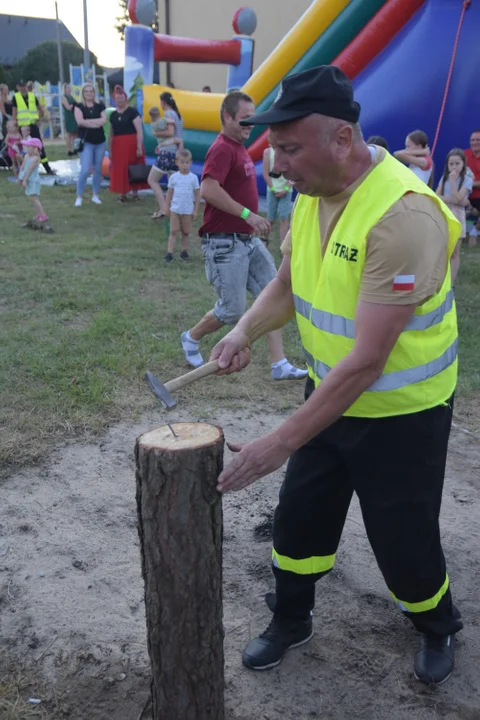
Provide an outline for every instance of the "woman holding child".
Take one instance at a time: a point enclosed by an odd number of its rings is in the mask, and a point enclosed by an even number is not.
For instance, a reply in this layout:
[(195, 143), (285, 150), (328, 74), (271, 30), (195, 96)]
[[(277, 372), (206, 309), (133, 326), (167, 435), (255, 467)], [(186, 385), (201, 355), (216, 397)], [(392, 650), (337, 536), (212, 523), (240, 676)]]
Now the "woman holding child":
[(178, 171), (176, 163), (176, 153), (178, 149), (183, 147), (183, 120), (172, 94), (164, 91), (160, 96), (161, 106), (164, 111), (164, 118), (166, 122), (166, 129), (154, 129), (154, 134), (157, 138), (158, 144), (156, 151), (157, 157), (156, 165), (152, 166), (148, 179), (148, 183), (155, 195), (159, 208), (152, 216), (153, 220), (165, 216), (165, 197), (159, 182), (162, 175)]
[(122, 86), (118, 85), (114, 89), (113, 98), (117, 109), (110, 115), (111, 131), (109, 135), (109, 154), (111, 162), (110, 181), (110, 191), (119, 195), (119, 203), (125, 203), (129, 192), (133, 192), (133, 199), (138, 200), (138, 189), (148, 188), (147, 184), (131, 186), (129, 179), (129, 165), (145, 164), (145, 156), (143, 144), (143, 134), (142, 121), (138, 111), (129, 105), (127, 96)]

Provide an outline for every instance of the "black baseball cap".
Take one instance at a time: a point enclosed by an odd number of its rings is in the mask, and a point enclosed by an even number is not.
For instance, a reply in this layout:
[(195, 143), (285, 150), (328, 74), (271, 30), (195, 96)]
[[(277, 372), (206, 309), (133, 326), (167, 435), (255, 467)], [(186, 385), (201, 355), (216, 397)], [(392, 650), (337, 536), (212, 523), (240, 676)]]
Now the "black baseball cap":
[(322, 65), (287, 77), (282, 81), (277, 97), (270, 109), (244, 120), (240, 121), (240, 125), (272, 125), (297, 119), (316, 113), (345, 120), (354, 124), (358, 121), (360, 113), (360, 104), (353, 99), (353, 87), (349, 79), (342, 70), (332, 65)]
[(19, 86), (26, 86), (27, 82), (22, 79), (16, 84)]

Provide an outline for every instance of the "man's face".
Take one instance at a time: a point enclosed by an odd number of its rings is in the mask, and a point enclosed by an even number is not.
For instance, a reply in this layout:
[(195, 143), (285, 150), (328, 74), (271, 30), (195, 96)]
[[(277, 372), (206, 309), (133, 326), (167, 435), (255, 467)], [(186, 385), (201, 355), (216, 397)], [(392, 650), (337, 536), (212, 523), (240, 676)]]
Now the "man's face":
[(240, 125), (240, 120), (245, 120), (251, 117), (255, 114), (255, 107), (253, 103), (240, 100), (237, 112), (233, 118), (228, 113), (224, 113), (223, 122), (223, 131), (226, 136), (235, 141), (244, 144), (250, 136), (252, 130), (252, 126), (244, 127)]
[(270, 141), (275, 151), (274, 171), (282, 174), (293, 183), (298, 192), (314, 197), (322, 196), (327, 197), (338, 193), (344, 166), (350, 153), (352, 142), (352, 128), (347, 124), (338, 123), (336, 129), (331, 119), (321, 115), (315, 114), (294, 121), (275, 125), (270, 128)]
[(26, 89), (26, 85), (24, 84), (22, 85), (18, 84), (17, 87), (18, 91), (23, 94), (26, 94), (27, 90)]
[(470, 138), (470, 144), (473, 154), (477, 156), (480, 155), (480, 132), (473, 132)]

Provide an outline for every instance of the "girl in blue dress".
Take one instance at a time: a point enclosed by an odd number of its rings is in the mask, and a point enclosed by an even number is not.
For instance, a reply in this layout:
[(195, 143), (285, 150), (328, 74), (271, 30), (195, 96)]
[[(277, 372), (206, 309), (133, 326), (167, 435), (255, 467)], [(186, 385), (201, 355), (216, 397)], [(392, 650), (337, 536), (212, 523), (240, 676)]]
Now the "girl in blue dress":
[(20, 169), (18, 182), (24, 186), (26, 195), (31, 198), (35, 206), (37, 213), (35, 220), (42, 223), (48, 221), (48, 216), (46, 215), (40, 202), (40, 179), (39, 175), (40, 157), (42, 146), (41, 140), (34, 138), (30, 138), (22, 141), (22, 145), (26, 150), (26, 154)]

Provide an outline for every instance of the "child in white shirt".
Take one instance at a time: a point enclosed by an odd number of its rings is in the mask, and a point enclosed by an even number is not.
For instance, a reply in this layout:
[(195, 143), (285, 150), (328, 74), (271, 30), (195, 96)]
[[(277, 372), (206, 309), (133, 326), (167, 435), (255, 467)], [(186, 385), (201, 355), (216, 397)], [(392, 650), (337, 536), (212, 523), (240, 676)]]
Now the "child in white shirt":
[(169, 179), (166, 200), (166, 214), (170, 219), (170, 231), (168, 242), (167, 252), (164, 258), (164, 262), (169, 263), (173, 260), (173, 254), (178, 233), (181, 232), (181, 249), (180, 258), (185, 261), (189, 261), (190, 257), (188, 252), (189, 242), (192, 226), (192, 220), (198, 216), (200, 201), (200, 190), (198, 177), (190, 171), (192, 160), (192, 153), (186, 149), (179, 149), (176, 154), (176, 163), (179, 170), (171, 175)]

